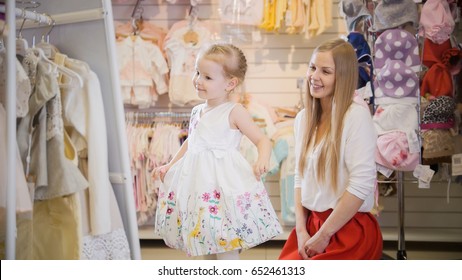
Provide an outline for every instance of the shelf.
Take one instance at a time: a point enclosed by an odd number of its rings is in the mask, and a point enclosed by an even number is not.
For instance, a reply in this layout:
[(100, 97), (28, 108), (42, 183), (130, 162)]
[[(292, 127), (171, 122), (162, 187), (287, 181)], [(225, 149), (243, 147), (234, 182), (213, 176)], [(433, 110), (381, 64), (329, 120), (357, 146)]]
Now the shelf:
[[(423, 229), (411, 229), (405, 230), (405, 238), (406, 242), (456, 242), (454, 243), (462, 242), (462, 230), (458, 229), (433, 229), (425, 228)], [(139, 227), (139, 238), (142, 240), (161, 240), (161, 238), (154, 234), (154, 228), (151, 224), (150, 226), (143, 226)], [(398, 241), (398, 228), (382, 228), (383, 241)], [(293, 227), (283, 227), (284, 232), (280, 235), (271, 240), (275, 241), (284, 241), (288, 239), (289, 234)]]

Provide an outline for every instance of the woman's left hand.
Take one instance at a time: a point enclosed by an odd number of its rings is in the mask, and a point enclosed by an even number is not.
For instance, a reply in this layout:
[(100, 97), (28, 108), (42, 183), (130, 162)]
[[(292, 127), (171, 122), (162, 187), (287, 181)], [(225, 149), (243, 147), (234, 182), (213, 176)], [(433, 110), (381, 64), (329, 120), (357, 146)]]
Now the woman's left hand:
[(311, 258), (318, 254), (323, 253), (328, 245), (329, 245), (330, 240), (330, 236), (328, 236), (319, 231), (309, 239), (305, 244), (305, 251), (309, 258)]

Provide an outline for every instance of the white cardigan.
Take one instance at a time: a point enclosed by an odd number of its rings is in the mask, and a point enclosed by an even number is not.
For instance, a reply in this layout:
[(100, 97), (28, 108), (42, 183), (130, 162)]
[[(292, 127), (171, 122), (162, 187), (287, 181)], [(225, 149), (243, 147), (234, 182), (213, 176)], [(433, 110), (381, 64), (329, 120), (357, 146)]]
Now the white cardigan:
[(306, 165), (303, 177), (300, 177), (298, 170), (303, 135), (306, 128), (305, 119), (305, 110), (301, 110), (296, 117), (294, 127), (296, 143), (295, 144), (296, 159), (295, 182), (295, 188), (301, 188), (302, 205), (309, 210), (321, 212), (330, 209), (334, 209), (345, 190), (356, 196), (364, 201), (358, 212), (369, 212), (374, 205), (374, 192), (376, 184), (376, 174), (375, 153), (377, 136), (369, 110), (363, 106), (353, 102), (345, 116), (340, 148), (339, 180), (338, 189), (335, 194), (330, 185), (330, 171), (327, 170), (326, 182), (323, 184), (317, 180), (317, 167), (316, 163), (319, 157), (320, 147), (319, 145), (311, 149), (307, 156)]

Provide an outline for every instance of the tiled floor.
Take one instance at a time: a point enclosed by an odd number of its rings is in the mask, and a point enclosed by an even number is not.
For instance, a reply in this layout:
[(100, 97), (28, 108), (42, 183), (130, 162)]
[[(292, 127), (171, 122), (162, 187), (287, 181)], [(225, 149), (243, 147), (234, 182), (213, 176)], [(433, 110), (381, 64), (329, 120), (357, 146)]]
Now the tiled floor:
[[(407, 259), (412, 260), (462, 260), (462, 233), (458, 230), (452, 231), (447, 229), (443, 232), (433, 233), (420, 228), (419, 230), (407, 230), (404, 243)], [(189, 258), (183, 252), (169, 248), (165, 245), (162, 239), (154, 234), (153, 226), (144, 226), (139, 228), (139, 237), (141, 241), (141, 251), (142, 259), (151, 260), (168, 260), (191, 259), (204, 259), (203, 257)], [(240, 259), (247, 260), (276, 260), (292, 228), (293, 227), (284, 227), (284, 232), (272, 240), (261, 245), (243, 252), (240, 256)], [(397, 245), (398, 235), (396, 229), (392, 228), (383, 228), (382, 233), (384, 241), (384, 259), (398, 259), (398, 243)], [(427, 241), (432, 239), (432, 243)]]
[[(406, 251), (407, 259), (412, 260), (462, 260), (462, 243), (435, 243), (413, 242), (406, 244)], [(170, 260), (193, 259), (197, 260), (206, 259), (203, 257), (198, 257), (188, 258), (183, 252), (166, 247), (162, 240), (141, 240), (141, 251), (142, 259), (149, 260)], [(285, 241), (277, 240), (271, 241), (243, 252), (239, 255), (241, 260), (276, 260)], [(384, 242), (384, 259), (397, 259), (397, 247), (396, 242)]]

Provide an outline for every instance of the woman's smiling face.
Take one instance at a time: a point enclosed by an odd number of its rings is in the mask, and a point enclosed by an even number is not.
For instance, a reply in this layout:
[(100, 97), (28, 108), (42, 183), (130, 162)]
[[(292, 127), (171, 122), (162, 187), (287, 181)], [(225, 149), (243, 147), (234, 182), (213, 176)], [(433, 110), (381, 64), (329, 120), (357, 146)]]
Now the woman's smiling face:
[(329, 97), (333, 94), (335, 85), (335, 63), (331, 51), (327, 51), (325, 52), (318, 52), (313, 54), (311, 60), (309, 64), (309, 68), (307, 74), (307, 78), (309, 85), (310, 94), (315, 98), (322, 98)]

